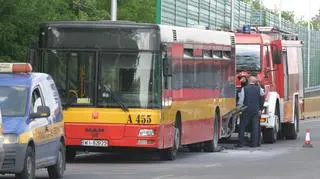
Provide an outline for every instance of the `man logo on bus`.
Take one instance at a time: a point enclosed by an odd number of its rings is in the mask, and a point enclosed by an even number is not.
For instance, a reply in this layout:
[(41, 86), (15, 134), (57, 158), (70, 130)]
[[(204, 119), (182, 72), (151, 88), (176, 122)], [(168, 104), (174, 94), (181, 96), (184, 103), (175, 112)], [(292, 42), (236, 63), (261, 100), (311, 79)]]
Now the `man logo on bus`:
[(92, 119), (98, 119), (99, 115), (99, 113), (97, 112), (92, 112)]

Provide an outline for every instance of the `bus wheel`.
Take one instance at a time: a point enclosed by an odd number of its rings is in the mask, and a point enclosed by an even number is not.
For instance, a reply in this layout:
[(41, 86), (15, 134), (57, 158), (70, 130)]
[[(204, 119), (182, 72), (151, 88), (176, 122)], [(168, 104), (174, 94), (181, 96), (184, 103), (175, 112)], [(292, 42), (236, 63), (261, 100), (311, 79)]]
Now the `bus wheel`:
[(213, 139), (209, 141), (205, 142), (204, 151), (207, 152), (213, 152), (217, 151), (218, 147), (219, 135), (219, 115), (217, 114), (215, 115), (214, 124)]
[(198, 144), (192, 144), (194, 145), (190, 145), (188, 146), (189, 152), (201, 152), (202, 150), (202, 146), (201, 146)]
[(76, 151), (73, 149), (68, 149), (67, 147), (66, 154), (66, 161), (69, 162), (73, 161), (75, 159), (76, 155)]
[(175, 160), (179, 147), (180, 149), (181, 135), (181, 128), (177, 120), (175, 126), (174, 131), (174, 135), (173, 146), (171, 148), (162, 150), (161, 153), (161, 159), (164, 160)]

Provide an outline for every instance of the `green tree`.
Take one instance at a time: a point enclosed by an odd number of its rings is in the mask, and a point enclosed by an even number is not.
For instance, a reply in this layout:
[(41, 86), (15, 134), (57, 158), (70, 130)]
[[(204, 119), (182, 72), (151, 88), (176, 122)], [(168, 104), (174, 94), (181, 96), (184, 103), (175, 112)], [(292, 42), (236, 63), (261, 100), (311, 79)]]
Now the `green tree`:
[(257, 10), (259, 9), (263, 9), (265, 8), (261, 5), (259, 0), (239, 0), (241, 1), (252, 5), (253, 8)]
[(316, 16), (312, 18), (311, 21), (312, 24), (315, 30), (320, 30), (320, 11), (319, 9), (318, 14), (314, 15)]
[(154, 23), (155, 19), (155, 8), (156, 4), (155, 0), (136, 0), (132, 1), (124, 0), (120, 0), (119, 2), (119, 6), (118, 15), (120, 20), (128, 20), (132, 21), (150, 23)]
[(70, 19), (74, 19), (73, 13), (69, 9), (69, 4), (64, 0), (45, 1), (39, 0), (0, 0), (0, 58), (9, 61), (13, 60), (18, 61), (23, 61), (25, 56), (28, 45), (37, 38), (38, 27), (40, 23), (49, 20), (56, 20), (61, 19), (65, 20)]
[(107, 13), (106, 14), (106, 9), (102, 8), (99, 8), (100, 3), (101, 5), (101, 0), (71, 0), (70, 7), (76, 16), (78, 20), (93, 20), (104, 19)]
[(286, 20), (291, 22), (295, 22), (295, 16), (294, 11), (282, 11), (281, 14), (282, 18)]

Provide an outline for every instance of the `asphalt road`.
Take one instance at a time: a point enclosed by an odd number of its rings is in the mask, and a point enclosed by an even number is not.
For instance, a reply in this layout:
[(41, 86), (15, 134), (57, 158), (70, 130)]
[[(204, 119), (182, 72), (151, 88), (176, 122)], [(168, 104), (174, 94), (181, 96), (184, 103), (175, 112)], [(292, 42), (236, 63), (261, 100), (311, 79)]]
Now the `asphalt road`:
[[(278, 141), (274, 144), (265, 144), (261, 147), (256, 149), (249, 148), (237, 149), (227, 149), (217, 153), (199, 153), (181, 152), (175, 161), (160, 161), (155, 156), (149, 155), (136, 155), (132, 156), (103, 154), (92, 154), (79, 156), (76, 161), (67, 165), (67, 170), (64, 178), (69, 179), (164, 179), (217, 179), (224, 178), (229, 179), (233, 178), (242, 179), (281, 179), (289, 179), (320, 178), (319, 168), (320, 164), (319, 156), (320, 152), (320, 120), (308, 120), (301, 122), (301, 128), (298, 140), (290, 141)], [(311, 137), (313, 148), (302, 148), (304, 141), (306, 128), (311, 128)], [(37, 170), (37, 178), (48, 178), (46, 170)], [(14, 178), (9, 175), (0, 178)]]

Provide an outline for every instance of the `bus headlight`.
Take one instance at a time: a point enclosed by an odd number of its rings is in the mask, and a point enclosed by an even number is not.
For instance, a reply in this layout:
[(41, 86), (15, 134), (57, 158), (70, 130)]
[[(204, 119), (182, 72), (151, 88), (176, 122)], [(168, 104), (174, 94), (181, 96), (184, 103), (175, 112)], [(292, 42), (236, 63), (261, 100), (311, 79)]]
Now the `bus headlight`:
[(140, 129), (139, 134), (139, 136), (154, 136), (155, 134), (155, 130), (153, 129)]
[(12, 134), (6, 134), (8, 135), (4, 135), (4, 138), (3, 143), (6, 144), (12, 144), (19, 143), (19, 139), (18, 135)]

